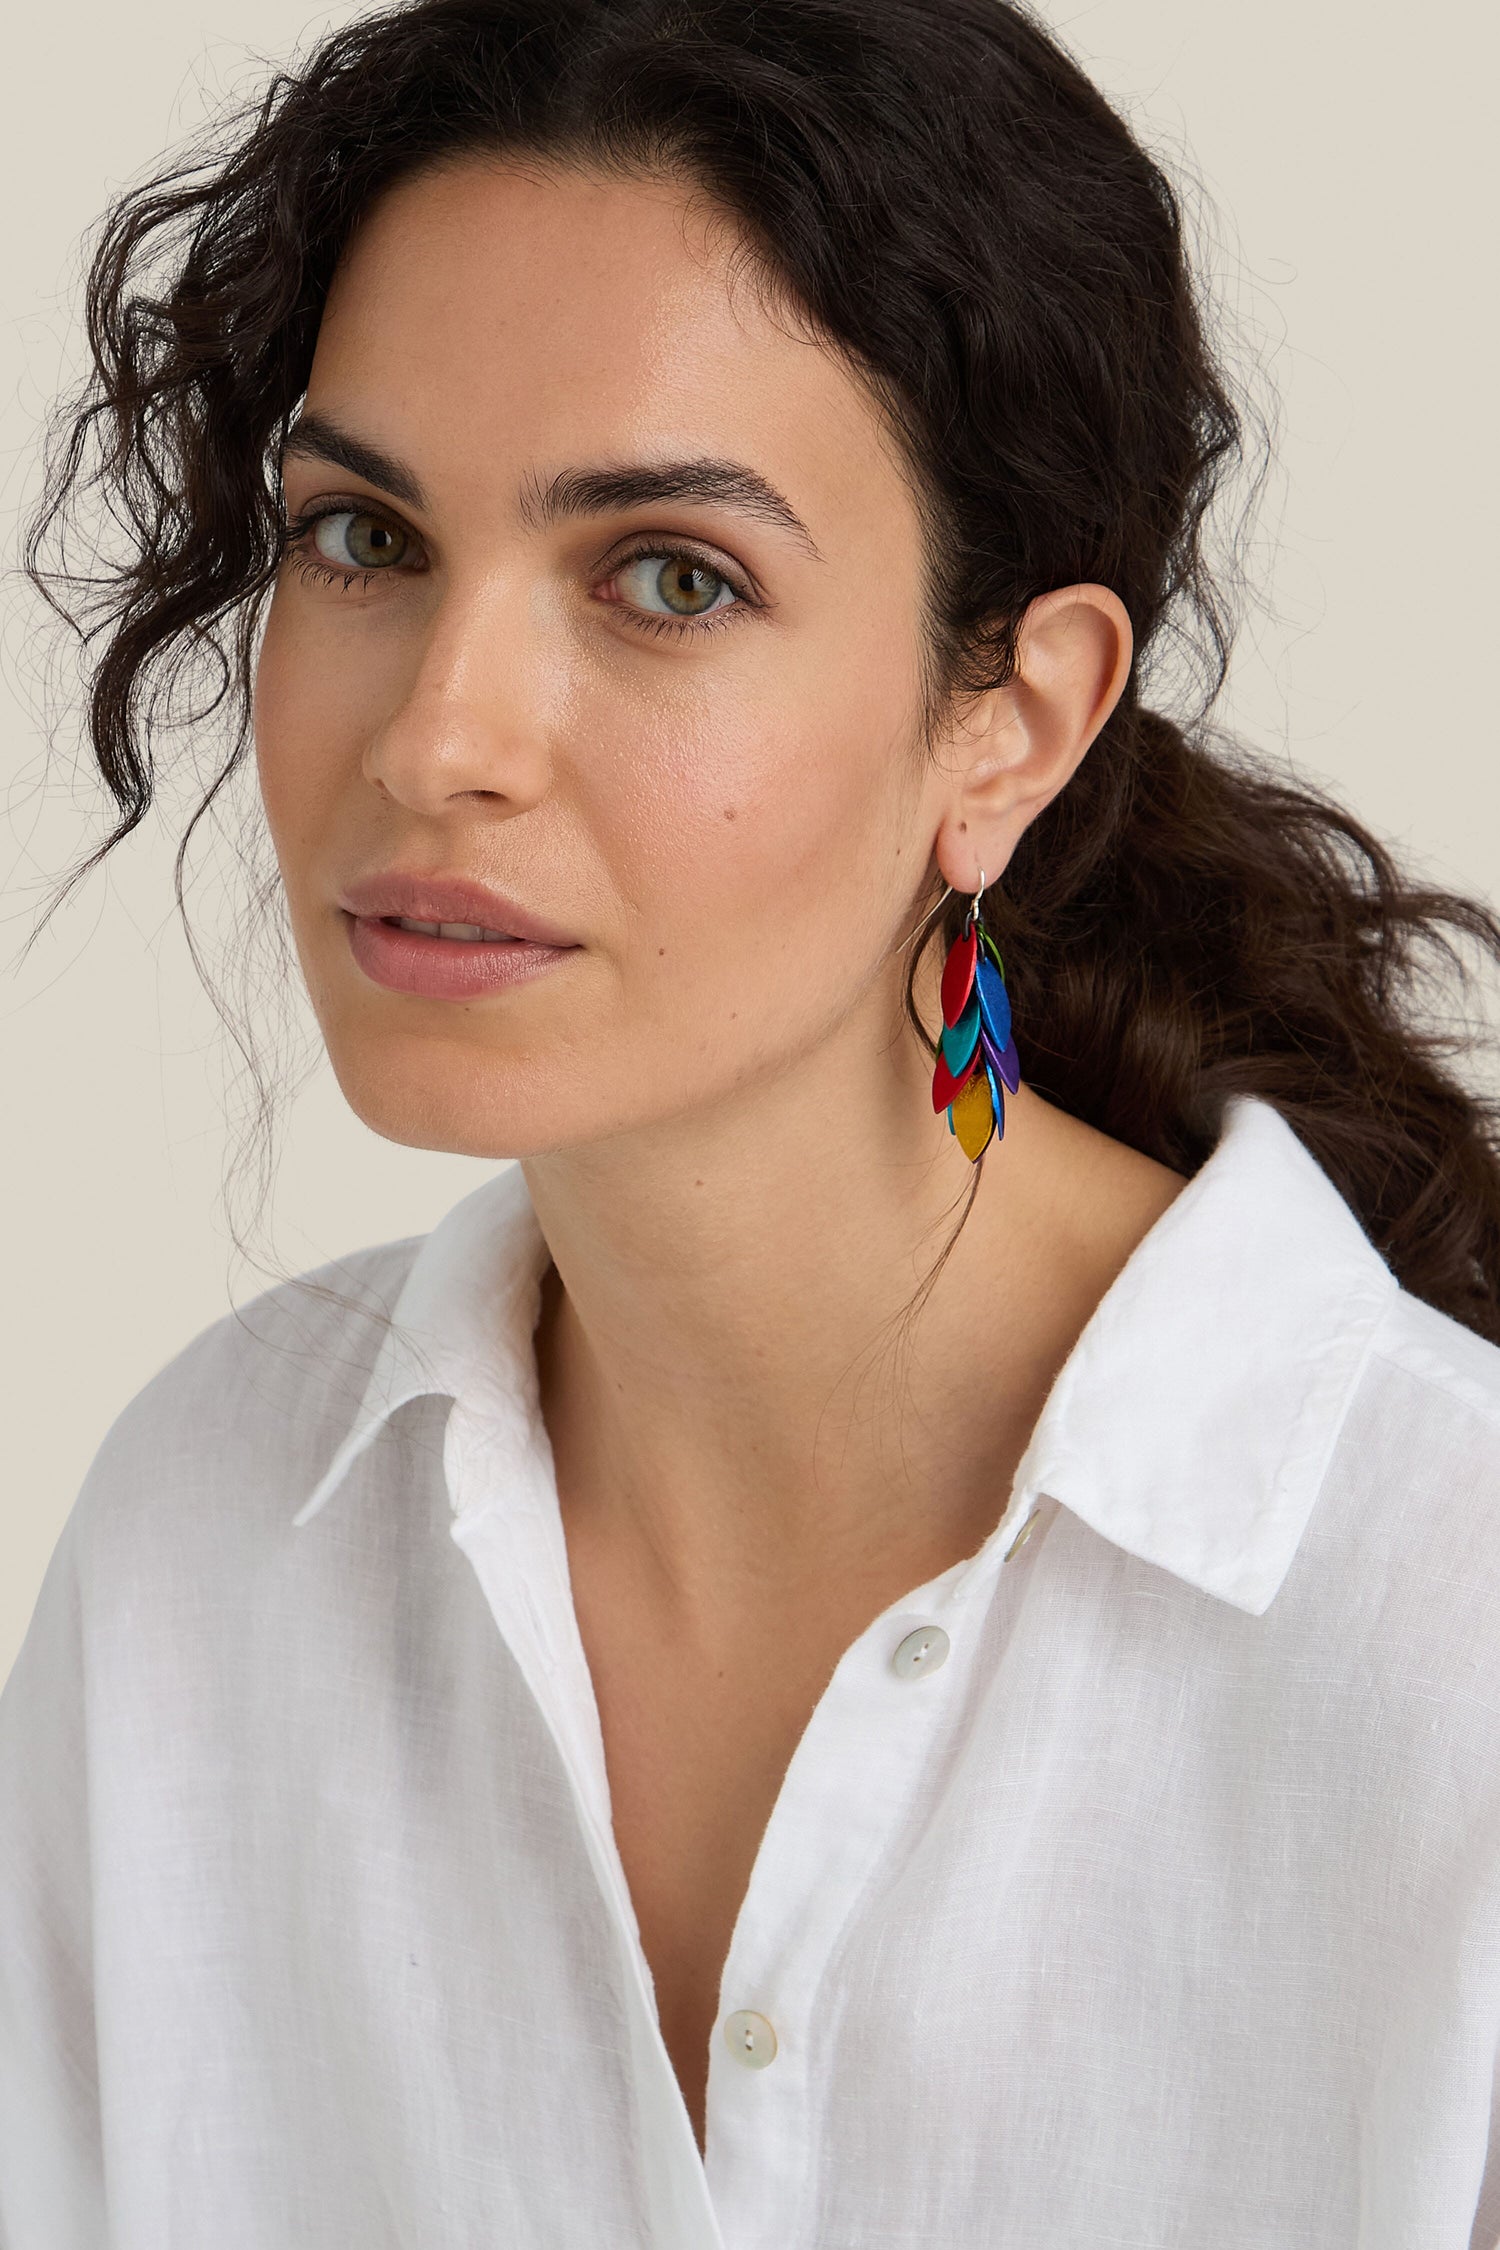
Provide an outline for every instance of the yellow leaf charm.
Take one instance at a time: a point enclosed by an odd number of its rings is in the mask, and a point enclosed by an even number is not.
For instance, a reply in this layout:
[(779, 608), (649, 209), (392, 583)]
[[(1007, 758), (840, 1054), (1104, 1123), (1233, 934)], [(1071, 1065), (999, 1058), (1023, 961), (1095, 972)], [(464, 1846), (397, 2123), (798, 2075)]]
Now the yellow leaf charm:
[(966, 1082), (951, 1106), (955, 1134), (970, 1162), (977, 1160), (988, 1144), (994, 1129), (994, 1112), (988, 1075), (982, 1068)]

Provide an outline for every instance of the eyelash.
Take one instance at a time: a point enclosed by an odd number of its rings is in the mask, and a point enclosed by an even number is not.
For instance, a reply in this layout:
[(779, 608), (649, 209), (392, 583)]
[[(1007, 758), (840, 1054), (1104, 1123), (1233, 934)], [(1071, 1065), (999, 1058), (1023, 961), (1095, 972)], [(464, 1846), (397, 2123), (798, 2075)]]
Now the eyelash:
[(668, 544), (642, 536), (614, 561), (609, 577), (615, 578), (635, 562), (645, 559), (687, 562), (710, 573), (737, 596), (733, 604), (716, 608), (695, 620), (675, 618), (631, 609), (625, 602), (616, 604), (635, 626), (654, 635), (664, 630), (675, 636), (692, 636), (721, 629), (735, 618), (764, 607), (741, 580), (718, 565), (707, 552), (688, 540), (680, 544)]
[[(765, 606), (738, 577), (721, 568), (706, 551), (690, 541), (668, 544), (642, 536), (615, 559), (608, 575), (611, 580), (639, 560), (685, 561), (710, 573), (735, 594), (735, 601), (690, 620), (639, 611), (623, 601), (611, 604), (627, 617), (633, 627), (656, 636), (664, 631), (676, 637), (691, 637), (718, 630), (743, 613), (757, 611)], [(390, 521), (378, 509), (354, 509), (346, 503), (313, 508), (287, 523), (283, 552), (306, 582), (334, 586), (344, 592), (356, 585), (364, 590), (373, 582), (400, 572), (400, 563), (378, 570), (339, 570), (309, 551), (308, 540), (319, 523), (337, 515), (359, 513), (381, 523)]]

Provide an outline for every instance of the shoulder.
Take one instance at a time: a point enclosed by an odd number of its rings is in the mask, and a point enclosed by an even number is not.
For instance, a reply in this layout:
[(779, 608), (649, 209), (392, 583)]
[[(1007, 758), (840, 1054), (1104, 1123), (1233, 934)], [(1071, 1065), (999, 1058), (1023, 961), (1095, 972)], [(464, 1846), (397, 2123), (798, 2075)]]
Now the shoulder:
[(1424, 1422), (1465, 1431), (1488, 1451), (1494, 1437), (1500, 1440), (1500, 1347), (1403, 1289), (1393, 1293), (1382, 1322), (1372, 1341), (1368, 1379), (1374, 1383), (1403, 1383), (1424, 1396)]
[(1336, 1512), (1363, 1559), (1400, 1571), (1413, 1582), (1446, 1589), (1442, 1606), (1451, 1623), (1466, 1599), (1477, 1603), (1500, 1629), (1500, 1347), (1401, 1288), (1392, 1291), (1376, 1328), (1329, 1464), (1329, 1483), (1348, 1506)]
[(90, 1465), (68, 1519), (65, 1533), (83, 1561), (116, 1560), (126, 1546), (143, 1558), (161, 1545), (151, 1531), (180, 1535), (197, 1518), (210, 1517), (215, 1538), (230, 1539), (250, 1521), (291, 1517), (300, 1487), (309, 1487), (356, 1412), (400, 1291), (424, 1237), (414, 1236), (366, 1247), (291, 1277), (232, 1310), (196, 1334), (131, 1398), (109, 1427)]

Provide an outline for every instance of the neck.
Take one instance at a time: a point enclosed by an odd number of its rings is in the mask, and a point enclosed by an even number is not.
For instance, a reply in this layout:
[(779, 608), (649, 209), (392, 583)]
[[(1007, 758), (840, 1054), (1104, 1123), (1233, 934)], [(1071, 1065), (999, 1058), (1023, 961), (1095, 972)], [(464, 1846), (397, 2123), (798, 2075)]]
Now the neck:
[(1072, 1119), (1026, 1087), (1007, 1104), (1005, 1137), (988, 1150), (974, 1203), (946, 1260), (974, 1174), (929, 1098), (930, 1064), (910, 1034), (891, 1048), (853, 1027), (798, 1067), (705, 1115), (523, 1163), (552, 1259), (536, 1340), (543, 1401), (569, 1534), (627, 1552), (666, 1610), (701, 1619), (760, 1598), (783, 1605), (802, 1589), (919, 1583), (975, 1549), (1003, 1514), (1018, 1461), (1053, 1379), (1105, 1288), (1182, 1183), (1181, 1178)]

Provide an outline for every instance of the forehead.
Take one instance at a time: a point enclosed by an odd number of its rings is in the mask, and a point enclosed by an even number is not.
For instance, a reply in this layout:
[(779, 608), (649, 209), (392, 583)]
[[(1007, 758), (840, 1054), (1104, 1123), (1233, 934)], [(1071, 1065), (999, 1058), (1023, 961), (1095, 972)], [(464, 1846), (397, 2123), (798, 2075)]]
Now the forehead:
[(787, 493), (810, 527), (890, 535), (893, 519), (912, 514), (892, 442), (872, 398), (836, 351), (760, 288), (734, 220), (683, 181), (625, 178), (470, 158), (427, 172), (392, 189), (366, 214), (338, 270), (320, 328), (308, 399), (411, 460), (436, 495), (450, 476), (504, 479), (558, 461), (710, 455), (749, 461)]

